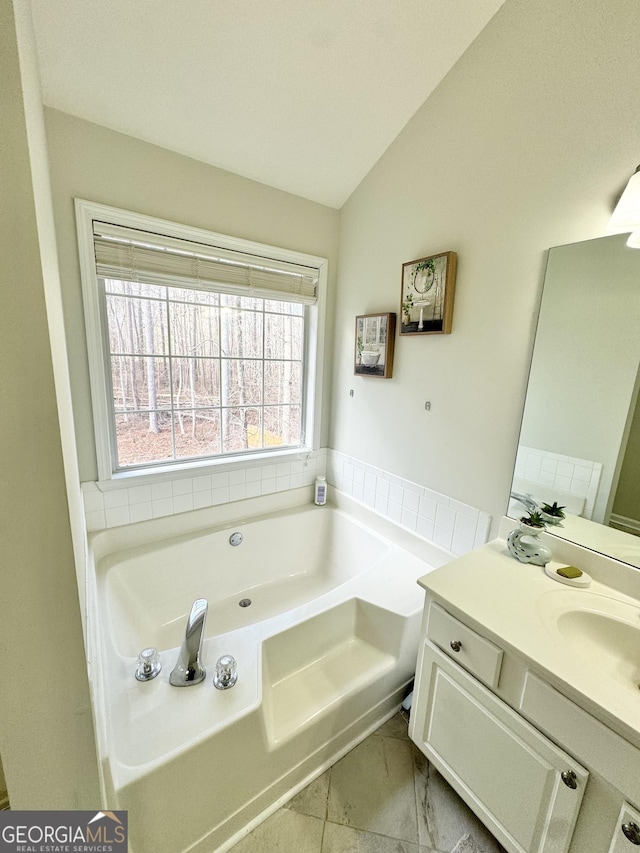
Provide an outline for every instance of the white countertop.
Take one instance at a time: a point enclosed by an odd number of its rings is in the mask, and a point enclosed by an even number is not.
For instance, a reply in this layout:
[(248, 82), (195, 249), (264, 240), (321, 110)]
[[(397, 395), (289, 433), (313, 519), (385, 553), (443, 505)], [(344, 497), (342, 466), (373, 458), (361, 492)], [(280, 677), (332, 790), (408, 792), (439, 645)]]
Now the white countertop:
[[(635, 683), (624, 683), (590, 660), (588, 656), (577, 653), (554, 627), (554, 615), (564, 609), (594, 609), (603, 596), (636, 608), (640, 617), (639, 601), (602, 582), (606, 572), (606, 564), (587, 589), (572, 588), (548, 577), (542, 567), (521, 563), (509, 555), (505, 540), (499, 539), (420, 578), (419, 584), (450, 612), (483, 635), (493, 640), (504, 649), (520, 656), (553, 686), (640, 749), (640, 691)], [(592, 573), (592, 567), (574, 559), (572, 563)], [(638, 670), (640, 674), (640, 644), (638, 650)], [(556, 567), (567, 563), (552, 562)], [(618, 568), (611, 575), (618, 578)], [(625, 567), (631, 573), (639, 570)]]

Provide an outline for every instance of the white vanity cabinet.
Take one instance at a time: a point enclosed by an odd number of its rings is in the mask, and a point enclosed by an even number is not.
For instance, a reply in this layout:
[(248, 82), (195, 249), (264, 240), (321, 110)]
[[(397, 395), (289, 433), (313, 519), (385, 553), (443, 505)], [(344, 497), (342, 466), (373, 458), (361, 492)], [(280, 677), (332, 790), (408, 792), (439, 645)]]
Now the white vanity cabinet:
[[(527, 663), (450, 612), (428, 595), (426, 601), (409, 736), (509, 853), (630, 853), (640, 848), (635, 842), (634, 827), (640, 827), (640, 815), (627, 800), (640, 789), (640, 751), (582, 710), (530, 670)], [(614, 788), (608, 768), (622, 766)]]

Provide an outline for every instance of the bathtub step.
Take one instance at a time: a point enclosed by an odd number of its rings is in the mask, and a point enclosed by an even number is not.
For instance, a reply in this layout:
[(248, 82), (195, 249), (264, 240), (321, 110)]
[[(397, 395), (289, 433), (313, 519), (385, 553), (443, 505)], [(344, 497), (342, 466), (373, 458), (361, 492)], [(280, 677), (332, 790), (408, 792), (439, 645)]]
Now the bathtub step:
[(351, 600), (267, 640), (264, 645), (263, 674), (263, 710), (267, 736), (271, 747), (275, 748), (318, 721), (345, 702), (394, 669), (397, 662), (399, 627), (402, 620), (395, 614), (359, 600)]
[(321, 659), (290, 675), (276, 684), (270, 686), (269, 698), (265, 703), (268, 716), (266, 720), (269, 739), (275, 745), (291, 737), (301, 729), (310, 725), (319, 717), (330, 712), (333, 705), (353, 693), (358, 691), (394, 667), (396, 660), (392, 655), (385, 653), (359, 638), (354, 637), (331, 650)]

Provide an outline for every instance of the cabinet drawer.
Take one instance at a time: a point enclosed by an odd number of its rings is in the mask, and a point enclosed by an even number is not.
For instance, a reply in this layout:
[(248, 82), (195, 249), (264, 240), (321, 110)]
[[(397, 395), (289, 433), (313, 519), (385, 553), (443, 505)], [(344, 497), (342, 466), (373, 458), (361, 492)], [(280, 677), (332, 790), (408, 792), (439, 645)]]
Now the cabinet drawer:
[(609, 849), (609, 853), (631, 853), (640, 850), (640, 813), (633, 808), (629, 804), (624, 803), (620, 813), (615, 833), (611, 845)]
[(433, 601), (430, 606), (427, 630), (427, 637), (450, 657), (490, 687), (497, 687), (504, 652), (492, 642), (481, 636), (451, 615)]
[[(603, 777), (632, 801), (640, 798), (640, 750), (621, 737), (530, 671), (528, 670), (520, 703), (520, 709), (535, 725), (586, 763), (590, 769)], [(635, 845), (629, 844), (630, 852)]]

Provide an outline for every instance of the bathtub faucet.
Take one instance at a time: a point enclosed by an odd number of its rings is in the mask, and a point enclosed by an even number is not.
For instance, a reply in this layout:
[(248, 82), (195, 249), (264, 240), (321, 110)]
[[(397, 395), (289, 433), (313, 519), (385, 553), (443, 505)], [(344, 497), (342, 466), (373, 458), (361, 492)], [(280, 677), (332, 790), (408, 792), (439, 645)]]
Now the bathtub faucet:
[(208, 606), (207, 599), (197, 599), (193, 604), (187, 623), (185, 635), (176, 665), (170, 674), (170, 684), (177, 687), (190, 686), (200, 682), (206, 677), (206, 671), (200, 661), (204, 636), (204, 630)]
[(538, 510), (538, 504), (530, 493), (524, 494), (512, 491), (510, 497), (524, 506), (530, 514)]

